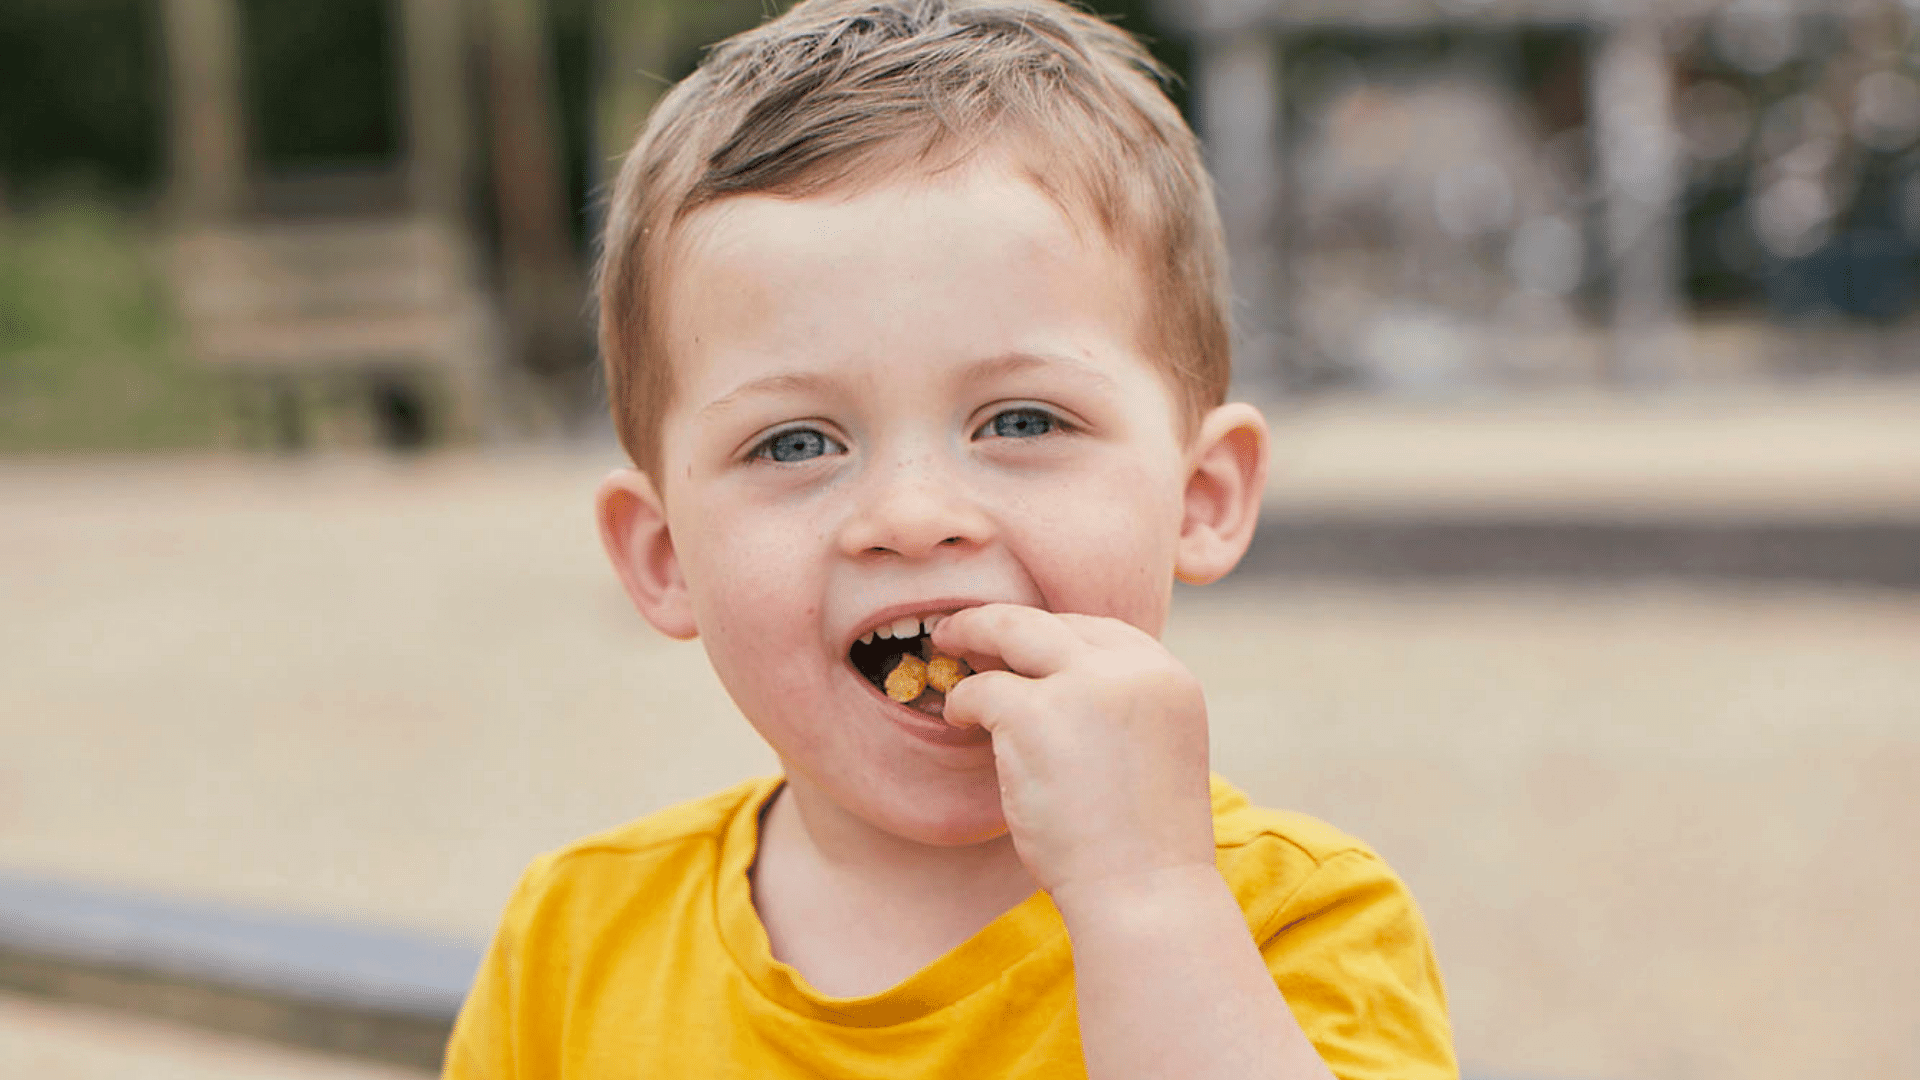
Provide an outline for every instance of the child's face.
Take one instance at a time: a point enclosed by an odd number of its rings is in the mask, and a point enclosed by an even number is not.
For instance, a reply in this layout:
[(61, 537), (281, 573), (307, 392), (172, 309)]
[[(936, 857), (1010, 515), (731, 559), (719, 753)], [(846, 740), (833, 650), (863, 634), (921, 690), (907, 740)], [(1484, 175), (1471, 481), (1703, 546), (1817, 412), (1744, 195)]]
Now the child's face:
[(1170, 600), (1189, 464), (1167, 378), (1141, 353), (1143, 294), (1133, 262), (1089, 231), (1080, 233), (1042, 192), (1006, 171), (988, 165), (938, 180), (906, 180), (852, 197), (736, 197), (703, 210), (690, 221), (665, 298), (667, 351), (675, 363), (676, 401), (664, 417), (659, 485), (671, 550), (647, 555), (678, 582), (654, 619), (671, 632), (698, 631), (727, 690), (792, 773), (866, 821), (902, 837), (934, 845), (980, 842), (1004, 831), (991, 746), (982, 730), (949, 728), (925, 712), (890, 701), (855, 665), (849, 649), (878, 626), (993, 600), (1119, 618), (1157, 635)]

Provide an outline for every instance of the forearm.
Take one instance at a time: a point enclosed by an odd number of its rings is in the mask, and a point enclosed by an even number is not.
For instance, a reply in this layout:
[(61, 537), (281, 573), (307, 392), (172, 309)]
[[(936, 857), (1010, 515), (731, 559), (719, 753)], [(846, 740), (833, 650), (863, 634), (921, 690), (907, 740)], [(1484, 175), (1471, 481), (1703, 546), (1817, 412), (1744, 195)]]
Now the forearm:
[(1136, 881), (1092, 883), (1085, 888), (1062, 888), (1053, 894), (1072, 940), (1081, 1038), (1090, 1080), (1132, 1080), (1136, 1078), (1332, 1080), (1331, 1074), (1301, 1030), (1268, 971), (1226, 883), (1211, 866), (1160, 871)]

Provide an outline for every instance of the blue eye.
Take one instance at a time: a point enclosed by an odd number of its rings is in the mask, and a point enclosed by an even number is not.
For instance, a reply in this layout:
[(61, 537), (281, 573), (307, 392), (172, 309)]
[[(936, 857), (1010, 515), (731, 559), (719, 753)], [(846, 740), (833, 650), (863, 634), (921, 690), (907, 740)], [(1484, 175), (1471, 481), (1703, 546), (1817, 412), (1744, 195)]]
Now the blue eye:
[(1028, 438), (1049, 434), (1055, 429), (1057, 422), (1051, 414), (1043, 410), (1029, 407), (1007, 409), (997, 414), (981, 427), (976, 434), (984, 434), (990, 432), (993, 436), (1007, 438)]
[(785, 463), (803, 462), (834, 452), (842, 451), (846, 448), (820, 431), (810, 428), (796, 428), (777, 433), (757, 445), (750, 456)]

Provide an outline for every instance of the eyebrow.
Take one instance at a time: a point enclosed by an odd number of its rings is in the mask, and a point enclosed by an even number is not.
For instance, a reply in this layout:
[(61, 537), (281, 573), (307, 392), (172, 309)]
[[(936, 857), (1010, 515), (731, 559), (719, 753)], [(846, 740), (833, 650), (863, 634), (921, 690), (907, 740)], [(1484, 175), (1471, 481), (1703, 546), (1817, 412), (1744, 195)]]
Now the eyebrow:
[[(1012, 351), (966, 364), (955, 374), (954, 381), (962, 383), (988, 382), (1036, 370), (1064, 368), (1107, 389), (1114, 385), (1112, 378), (1088, 364), (1063, 356)], [(823, 375), (801, 372), (788, 372), (764, 376), (747, 381), (701, 408), (699, 414), (707, 416), (734, 408), (742, 399), (762, 395), (799, 394), (825, 392), (835, 381)]]
[(705, 416), (732, 408), (745, 398), (754, 396), (819, 392), (826, 389), (832, 382), (824, 376), (808, 373), (781, 373), (752, 379), (702, 407), (698, 415)]
[(1113, 380), (1103, 372), (1082, 362), (1064, 356), (1015, 351), (977, 361), (964, 367), (956, 376), (957, 382), (984, 382), (1040, 369), (1065, 368), (1106, 388), (1113, 387)]

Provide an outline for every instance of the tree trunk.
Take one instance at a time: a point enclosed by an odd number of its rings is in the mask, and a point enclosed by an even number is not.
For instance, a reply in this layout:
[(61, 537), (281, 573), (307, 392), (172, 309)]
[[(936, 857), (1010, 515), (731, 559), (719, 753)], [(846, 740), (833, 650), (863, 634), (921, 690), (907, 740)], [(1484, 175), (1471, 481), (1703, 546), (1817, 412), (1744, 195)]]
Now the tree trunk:
[(187, 222), (229, 221), (243, 208), (247, 181), (246, 148), (239, 63), (238, 18), (234, 0), (166, 0), (163, 11), (171, 98), (170, 123), (170, 199), (174, 213)]
[(472, 119), (468, 106), (466, 28), (463, 0), (402, 0), (407, 164), (414, 208), (462, 232), (468, 227)]
[(531, 372), (543, 382), (563, 422), (575, 422), (590, 395), (585, 372), (589, 353), (584, 316), (584, 283), (570, 233), (564, 166), (548, 39), (538, 0), (488, 0), (493, 179), (498, 214), (507, 312), (519, 356)]

